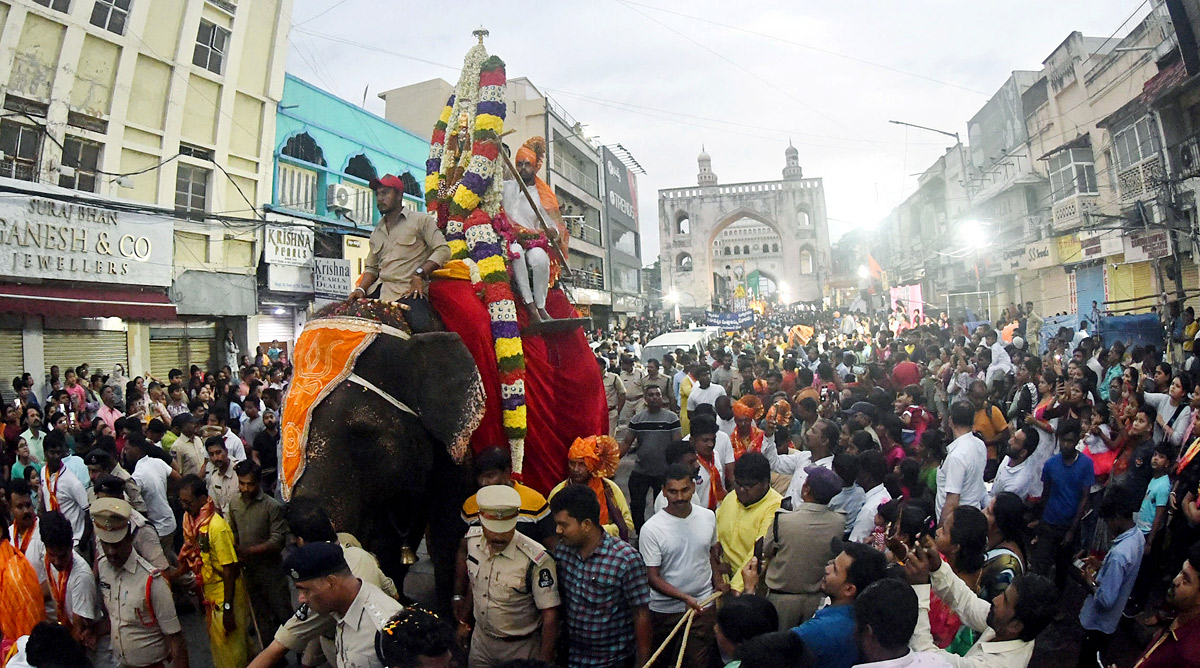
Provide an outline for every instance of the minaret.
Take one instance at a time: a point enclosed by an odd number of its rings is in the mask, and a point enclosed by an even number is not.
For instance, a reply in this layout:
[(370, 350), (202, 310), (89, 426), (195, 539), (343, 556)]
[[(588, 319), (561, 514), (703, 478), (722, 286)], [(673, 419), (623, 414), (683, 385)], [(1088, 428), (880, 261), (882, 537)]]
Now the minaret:
[(785, 180), (798, 180), (803, 178), (803, 173), (798, 161), (798, 152), (789, 139), (789, 146), (785, 151), (786, 161), (786, 165), (783, 171), (783, 176)]
[(716, 186), (718, 182), (716, 174), (712, 172), (711, 163), (711, 158), (705, 151), (702, 144), (702, 150), (698, 157), (699, 173), (698, 172), (697, 183), (701, 186)]

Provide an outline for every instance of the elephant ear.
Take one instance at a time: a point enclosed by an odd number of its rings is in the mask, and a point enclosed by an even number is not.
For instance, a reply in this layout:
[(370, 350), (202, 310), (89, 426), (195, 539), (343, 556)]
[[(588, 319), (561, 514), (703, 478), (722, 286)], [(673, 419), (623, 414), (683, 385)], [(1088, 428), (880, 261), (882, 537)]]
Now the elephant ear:
[(481, 377), (475, 362), (458, 334), (447, 332), (415, 334), (409, 339), (392, 336), (380, 336), (359, 358), (355, 371), (415, 411), (425, 428), (447, 447), (454, 460), (461, 464), (470, 453), (470, 437), (482, 421), (485, 405), (485, 394)]

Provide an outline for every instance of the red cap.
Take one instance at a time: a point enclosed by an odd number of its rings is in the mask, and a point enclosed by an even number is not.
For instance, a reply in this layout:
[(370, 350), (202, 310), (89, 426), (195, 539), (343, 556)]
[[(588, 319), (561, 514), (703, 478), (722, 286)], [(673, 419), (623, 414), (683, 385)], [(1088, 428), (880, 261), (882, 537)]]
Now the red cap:
[(369, 181), (369, 189), (376, 190), (381, 187), (385, 187), (392, 188), (402, 193), (405, 191), (405, 187), (400, 178), (394, 175), (388, 174), (381, 178), (373, 179)]

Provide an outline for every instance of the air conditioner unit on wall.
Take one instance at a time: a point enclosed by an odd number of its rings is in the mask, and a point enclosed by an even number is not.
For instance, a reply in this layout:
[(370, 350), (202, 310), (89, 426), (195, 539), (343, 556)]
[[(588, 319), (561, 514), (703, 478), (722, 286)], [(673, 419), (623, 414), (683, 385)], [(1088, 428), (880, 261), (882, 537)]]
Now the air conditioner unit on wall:
[(342, 183), (331, 184), (327, 187), (326, 200), (327, 208), (331, 211), (339, 213), (347, 213), (353, 210), (355, 194), (352, 188)]

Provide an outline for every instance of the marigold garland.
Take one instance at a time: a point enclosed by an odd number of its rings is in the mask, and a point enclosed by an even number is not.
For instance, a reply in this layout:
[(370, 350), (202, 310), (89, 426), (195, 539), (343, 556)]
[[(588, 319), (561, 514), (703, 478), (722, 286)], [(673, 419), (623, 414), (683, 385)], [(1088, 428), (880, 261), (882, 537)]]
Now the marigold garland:
[[(464, 262), (474, 287), (487, 308), (501, 382), (502, 422), (509, 441), (514, 473), (522, 472), (524, 441), (527, 431), (524, 354), (507, 264), (509, 242), (503, 231), (509, 225), (500, 212), (502, 171), (496, 140), (503, 131), (506, 109), (505, 95), (506, 77), (504, 61), (487, 53), (481, 42), (466, 53), (461, 78), (439, 117), (432, 136), (425, 183), (427, 209), (437, 216), (439, 227), (443, 228), (453, 259)], [(461, 148), (469, 140), (471, 151), (447, 151), (448, 141)]]

